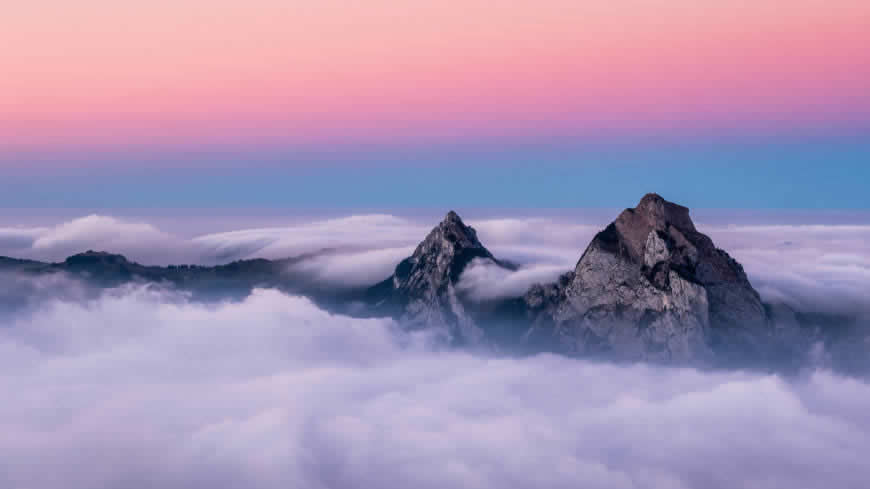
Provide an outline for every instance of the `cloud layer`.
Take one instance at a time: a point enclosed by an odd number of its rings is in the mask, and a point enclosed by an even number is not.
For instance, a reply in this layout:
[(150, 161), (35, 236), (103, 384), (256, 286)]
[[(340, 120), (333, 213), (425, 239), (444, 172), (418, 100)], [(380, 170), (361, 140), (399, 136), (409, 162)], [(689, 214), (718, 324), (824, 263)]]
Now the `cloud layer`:
[[(0, 228), (0, 255), (57, 261), (88, 248), (122, 253), (145, 264), (192, 263), (213, 264), (246, 258), (283, 258), (327, 249), (332, 250), (296, 265), (295, 270), (329, 286), (373, 284), (387, 277), (402, 258), (408, 256), (440, 218), (402, 217), (384, 214), (370, 214), (322, 219), (309, 219), (280, 226), (245, 229), (186, 237), (166, 232), (147, 222), (92, 215), (50, 226)], [(743, 264), (751, 280), (765, 300), (783, 302), (802, 310), (865, 315), (870, 314), (866, 293), (870, 288), (870, 223), (818, 225), (788, 224), (748, 224), (735, 217), (730, 225), (698, 223), (698, 227)], [(485, 245), (498, 257), (521, 265), (515, 273), (478, 263), (463, 275), (460, 287), (476, 299), (522, 294), (532, 283), (552, 280), (562, 272), (572, 269), (595, 233), (607, 223), (599, 217), (537, 217), (468, 219)]]
[(521, 358), (499, 358), (429, 349), (426, 337), (401, 334), (390, 320), (360, 320), (326, 314), (304, 299), (261, 289), (242, 302), (207, 306), (143, 287), (114, 290), (96, 300), (49, 300), (31, 313), (0, 326), (0, 391), (8, 393), (0, 407), (0, 487), (40, 489), (114, 487), (382, 488), (418, 487), (521, 488), (543, 487), (632, 488), (859, 488), (870, 476), (864, 455), (870, 448), (870, 385), (821, 371), (794, 380), (747, 373), (597, 364), (550, 355)]
[(870, 225), (745, 225), (713, 226), (701, 229), (710, 235), (718, 246), (726, 250), (743, 264), (753, 283), (766, 300), (784, 302), (800, 310), (852, 315), (857, 314), (870, 317), (870, 303), (867, 292), (870, 288)]

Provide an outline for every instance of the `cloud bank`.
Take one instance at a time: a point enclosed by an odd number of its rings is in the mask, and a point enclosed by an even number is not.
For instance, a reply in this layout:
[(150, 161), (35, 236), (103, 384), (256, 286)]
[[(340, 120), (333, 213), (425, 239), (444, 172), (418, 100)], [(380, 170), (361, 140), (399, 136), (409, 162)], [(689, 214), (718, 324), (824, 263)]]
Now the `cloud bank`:
[(754, 285), (766, 300), (784, 302), (799, 310), (870, 317), (870, 303), (867, 292), (870, 288), (870, 225), (733, 225), (702, 228), (715, 242), (742, 263)]
[(144, 286), (109, 291), (97, 300), (52, 299), (0, 328), (0, 392), (8, 393), (0, 407), (0, 487), (42, 489), (240, 487), (266, 488), (492, 488), (575, 487), (619, 489), (724, 488), (860, 488), (870, 476), (864, 455), (870, 448), (870, 385), (819, 370), (796, 380), (748, 373), (598, 364), (551, 355), (522, 358), (497, 358), (429, 348), (427, 338), (398, 332), (391, 320), (362, 320), (326, 314), (306, 300), (260, 289), (242, 302), (205, 306)]
[[(283, 225), (182, 237), (142, 221), (92, 215), (50, 226), (0, 228), (0, 255), (56, 261), (87, 249), (114, 251), (146, 264), (195, 263), (208, 265), (255, 257), (276, 259), (329, 250), (294, 266), (294, 270), (328, 286), (365, 286), (386, 278), (402, 258), (408, 256), (440, 218), (402, 217), (385, 214), (372, 214), (320, 219), (310, 219)], [(741, 224), (737, 217), (731, 225), (697, 223), (698, 227), (743, 264), (750, 278), (765, 300), (786, 303), (800, 310), (869, 316), (870, 310), (865, 291), (870, 289), (870, 224), (807, 225), (803, 224)], [(498, 257), (521, 265), (515, 273), (480, 264), (466, 271), (460, 286), (473, 298), (483, 299), (520, 294), (533, 283), (553, 280), (558, 274), (572, 269), (591, 239), (605, 225), (598, 218), (534, 217), (466, 219), (475, 227), (482, 242)]]
[(472, 300), (479, 301), (511, 297), (518, 297), (524, 295), (534, 283), (548, 283), (556, 281), (560, 275), (566, 272), (566, 267), (558, 265), (532, 264), (519, 267), (517, 270), (508, 270), (487, 259), (474, 259), (462, 274), (456, 287)]

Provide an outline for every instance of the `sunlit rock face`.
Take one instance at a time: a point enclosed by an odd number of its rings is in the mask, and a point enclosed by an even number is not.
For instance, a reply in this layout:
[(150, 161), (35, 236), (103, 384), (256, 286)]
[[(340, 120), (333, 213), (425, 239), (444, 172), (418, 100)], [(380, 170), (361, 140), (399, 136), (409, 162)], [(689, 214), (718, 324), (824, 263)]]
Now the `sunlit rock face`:
[(687, 208), (672, 203), (655, 194), (647, 194), (636, 207), (623, 211), (616, 220), (595, 236), (580, 259), (572, 273), (563, 278), (562, 283), (530, 290), (524, 299), (532, 311), (538, 311), (539, 317), (530, 335), (550, 337), (561, 350), (583, 354), (608, 354), (627, 359), (673, 362), (712, 362), (715, 356), (725, 357), (735, 354), (762, 355), (761, 350), (770, 343), (772, 330), (760, 298), (749, 282), (741, 265), (715, 246), (710, 238), (696, 230)]

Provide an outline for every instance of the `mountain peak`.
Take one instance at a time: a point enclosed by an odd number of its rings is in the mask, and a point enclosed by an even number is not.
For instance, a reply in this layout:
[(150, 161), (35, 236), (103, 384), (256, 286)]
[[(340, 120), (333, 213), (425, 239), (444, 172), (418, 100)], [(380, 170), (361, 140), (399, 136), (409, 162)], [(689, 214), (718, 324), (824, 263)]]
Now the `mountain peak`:
[(684, 231), (695, 231), (694, 225), (690, 217), (688, 208), (668, 201), (663, 198), (659, 195), (654, 193), (647, 193), (640, 201), (637, 206), (632, 211), (636, 214), (642, 217), (651, 225), (656, 228), (661, 229), (670, 224)]
[[(708, 357), (714, 348), (720, 351), (752, 351), (769, 332), (766, 315), (758, 294), (752, 287), (741, 266), (725, 252), (717, 248), (709, 237), (697, 231), (689, 216), (689, 209), (667, 201), (659, 195), (651, 193), (644, 196), (635, 208), (627, 209), (593, 239), (576, 266), (571, 281), (564, 289), (554, 317), (558, 331), (571, 332), (567, 336), (574, 349), (595, 348), (633, 352), (642, 358), (681, 359)], [(598, 338), (589, 344), (588, 337)]]
[(689, 208), (668, 201), (657, 194), (651, 193), (644, 196), (635, 208), (629, 208), (623, 211), (611, 225), (596, 237), (594, 243), (605, 245), (614, 246), (618, 243), (622, 245), (625, 251), (636, 261), (642, 260), (649, 235), (653, 231), (661, 232), (667, 234), (676, 232), (682, 235), (696, 235), (697, 231), (689, 215)]
[(442, 222), (447, 223), (454, 223), (464, 225), (460, 217), (454, 210), (450, 210), (446, 215)]
[(423, 241), (419, 243), (412, 256), (405, 259), (397, 266), (393, 275), (385, 281), (373, 287), (371, 293), (379, 301), (398, 307), (397, 314), (402, 322), (410, 327), (429, 325), (440, 325), (446, 328), (451, 341), (463, 341), (476, 342), (482, 334), (466, 311), (456, 286), (463, 271), (475, 259), (489, 260), (500, 266), (505, 266), (494, 257), (479, 240), (474, 228), (466, 225), (455, 211), (449, 211), (441, 222), (430, 231)]
[(457, 255), (460, 250), (470, 249), (483, 250), (483, 256), (493, 258), (487, 249), (481, 244), (473, 227), (467, 226), (456, 212), (451, 210), (447, 214), (442, 222), (437, 225), (418, 246), (413, 256), (418, 259), (425, 255), (442, 255), (446, 253), (451, 256)]

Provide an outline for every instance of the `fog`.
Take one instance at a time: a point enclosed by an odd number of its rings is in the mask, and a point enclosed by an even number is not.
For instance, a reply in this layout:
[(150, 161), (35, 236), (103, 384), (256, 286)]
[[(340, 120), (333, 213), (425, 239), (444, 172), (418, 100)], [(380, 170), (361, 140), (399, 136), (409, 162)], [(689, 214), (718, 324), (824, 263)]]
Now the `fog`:
[(706, 372), (685, 368), (598, 364), (551, 355), (509, 359), (436, 348), (425, 335), (402, 333), (390, 319), (355, 319), (327, 314), (305, 299), (259, 289), (242, 302), (207, 305), (191, 303), (183, 296), (144, 285), (110, 290), (97, 299), (47, 299), (0, 327), (0, 433), (0, 487), (33, 489), (115, 487), (305, 488), (582, 487), (593, 488), (794, 488), (863, 487), (870, 473), (863, 456), (870, 448), (870, 385), (821, 370), (788, 379), (746, 372)]

